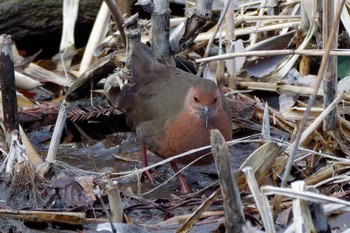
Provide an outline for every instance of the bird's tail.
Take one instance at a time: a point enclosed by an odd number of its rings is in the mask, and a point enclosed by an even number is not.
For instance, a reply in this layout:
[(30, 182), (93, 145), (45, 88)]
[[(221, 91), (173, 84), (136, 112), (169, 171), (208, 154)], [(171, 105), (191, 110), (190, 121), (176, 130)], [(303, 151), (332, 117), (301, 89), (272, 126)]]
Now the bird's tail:
[(147, 45), (142, 43), (143, 42), (135, 42), (133, 46), (132, 51), (130, 68), (131, 74), (133, 78), (139, 78), (152, 71), (164, 65), (157, 61), (157, 60), (153, 55), (151, 49)]

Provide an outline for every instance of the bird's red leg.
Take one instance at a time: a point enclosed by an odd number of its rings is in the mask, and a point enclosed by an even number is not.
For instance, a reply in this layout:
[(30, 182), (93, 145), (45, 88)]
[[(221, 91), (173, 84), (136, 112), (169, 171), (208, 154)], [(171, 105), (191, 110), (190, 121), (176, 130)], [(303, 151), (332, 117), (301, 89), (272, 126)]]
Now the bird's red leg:
[[(147, 167), (148, 165), (146, 150), (145, 144), (144, 146), (142, 143), (142, 149), (141, 162), (142, 168)], [(150, 170), (146, 170), (146, 171), (141, 174), (145, 176), (146, 176), (146, 177), (149, 181), (150, 183), (154, 183), (154, 181), (149, 171)]]
[(181, 193), (185, 194), (190, 192), (189, 186), (188, 186), (183, 177), (179, 171), (177, 167), (176, 163), (172, 162), (170, 162), (170, 164), (172, 168), (176, 174), (177, 177), (179, 181), (181, 188)]

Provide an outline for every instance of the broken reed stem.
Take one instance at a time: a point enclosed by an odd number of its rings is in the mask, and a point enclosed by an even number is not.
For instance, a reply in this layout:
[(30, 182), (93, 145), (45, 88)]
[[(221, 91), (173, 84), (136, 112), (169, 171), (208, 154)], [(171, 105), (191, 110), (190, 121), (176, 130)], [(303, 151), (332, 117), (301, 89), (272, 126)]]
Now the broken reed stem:
[(9, 148), (12, 136), (12, 132), (15, 130), (19, 131), (19, 127), (17, 111), (17, 101), (15, 81), (15, 77), (13, 61), (12, 50), (12, 40), (10, 35), (2, 34), (0, 37), (0, 80), (2, 103), (2, 110), (3, 116), (0, 116), (3, 119), (6, 141)]
[[(214, 61), (219, 60), (224, 60), (239, 57), (263, 56), (268, 56), (289, 55), (298, 55), (319, 56), (324, 56), (325, 52), (325, 50), (308, 49), (306, 50), (267, 50), (253, 51), (234, 53), (230, 53), (221, 55), (213, 56), (205, 58), (195, 59), (195, 62), (198, 63)], [(333, 50), (329, 52), (329, 56), (350, 56), (350, 49), (344, 49), (340, 50)]]
[(61, 105), (60, 108), (57, 118), (53, 134), (51, 139), (49, 148), (46, 160), (46, 163), (39, 167), (41, 174), (44, 175), (48, 170), (50, 166), (50, 164), (56, 160), (57, 151), (65, 124), (66, 121), (68, 104), (64, 100)]
[(171, 66), (175, 66), (175, 63), (170, 54), (170, 47), (169, 40), (170, 30), (169, 32), (170, 26), (170, 17), (169, 0), (154, 0), (154, 9), (151, 15), (151, 25), (152, 23), (151, 32), (151, 41), (152, 47), (151, 45), (153, 55), (160, 61), (164, 60), (167, 64)]
[(66, 121), (68, 104), (64, 101), (63, 101), (60, 107), (60, 111), (59, 111), (54, 130), (50, 144), (46, 160), (48, 163), (53, 162), (56, 158), (57, 150), (60, 143), (60, 141), (65, 123)]
[[(102, 2), (101, 6), (98, 13), (88, 40), (84, 54), (82, 60), (80, 64), (79, 73), (79, 75), (83, 74), (91, 65), (94, 59), (93, 55), (96, 47), (104, 40), (108, 30), (108, 25), (110, 18), (110, 11), (106, 3)], [(77, 79), (80, 80), (82, 79)]]
[(266, 232), (272, 233), (276, 232), (273, 220), (271, 209), (268, 200), (264, 194), (260, 192), (260, 188), (255, 178), (254, 172), (253, 171), (251, 167), (246, 167), (242, 169), (242, 170), (245, 176), (248, 185), (254, 199), (256, 205), (261, 217), (262, 222)]
[[(226, 39), (226, 53), (234, 53), (235, 51), (235, 43), (234, 45), (235, 37), (235, 32), (234, 11), (234, 5), (232, 1), (228, 5), (229, 10), (228, 11), (225, 17), (225, 23), (226, 31), (225, 29), (226, 35), (225, 34)], [(235, 59), (230, 59), (225, 62), (225, 66), (227, 70), (228, 75), (227, 80), (227, 85), (230, 89), (237, 90), (236, 64)], [(227, 4), (229, 1), (229, 0), (225, 0)]]
[[(337, 10), (336, 16), (333, 24), (331, 32), (329, 35), (325, 49), (325, 50), (318, 73), (316, 81), (314, 85), (313, 92), (310, 97), (308, 103), (303, 119), (299, 128), (298, 129), (295, 139), (293, 143), (294, 144), (290, 151), (286, 151), (289, 155), (288, 160), (283, 176), (281, 184), (282, 189), (287, 185), (287, 181), (291, 171), (296, 153), (300, 143), (301, 137), (303, 132), (310, 113), (310, 111), (313, 105), (322, 79), (324, 75), (329, 58), (331, 46), (333, 42), (332, 41), (339, 24), (341, 12), (345, 3), (345, 0), (342, 0)], [(275, 199), (274, 206), (274, 214), (276, 217), (278, 212), (279, 213), (281, 201), (282, 200), (281, 196), (277, 195)]]
[(225, 224), (226, 232), (235, 233), (241, 232), (245, 224), (240, 196), (240, 193), (238, 188), (234, 171), (232, 171), (230, 164), (229, 151), (228, 147), (223, 137), (219, 131), (217, 129), (211, 130), (211, 134), (210, 138), (212, 149), (213, 154), (218, 172), (221, 190), (222, 198), (223, 196), (225, 215)]
[[(323, 48), (327, 46), (326, 42), (331, 41), (330, 50), (337, 49), (338, 45), (338, 26), (333, 34), (330, 32), (335, 28), (332, 28), (336, 10), (337, 4), (335, 4), (339, 1), (323, 1), (323, 34)], [(327, 66), (325, 69), (325, 74), (323, 77), (323, 85), (324, 95), (323, 102), (325, 109), (336, 97), (337, 81), (338, 77), (337, 72), (337, 57), (331, 57), (328, 59)], [(327, 115), (324, 121), (323, 127), (324, 131), (331, 131), (336, 129), (337, 123), (337, 109), (335, 108)]]
[(118, 185), (113, 183), (112, 179), (110, 177), (108, 180), (108, 198), (110, 206), (112, 217), (111, 215), (113, 223), (122, 223), (123, 221), (123, 210), (122, 203), (121, 199), (120, 192)]
[(115, 226), (114, 226), (112, 217), (102, 197), (101, 191), (99, 186), (98, 185), (94, 191), (94, 194), (97, 196), (101, 203), (103, 210), (104, 211), (109, 222), (111, 226), (112, 233), (117, 233)]
[(62, 35), (59, 50), (61, 52), (66, 50), (70, 47), (75, 47), (75, 43), (74, 32), (78, 14), (79, 2), (79, 0), (71, 1), (67, 0), (63, 0), (63, 22)]
[(83, 212), (65, 212), (49, 211), (45, 210), (45, 211), (22, 210), (0, 209), (0, 216), (7, 218), (17, 219), (21, 221), (40, 222), (46, 223), (53, 222), (59, 223), (76, 224), (85, 223), (86, 221), (86, 214)]
[(270, 125), (269, 111), (268, 102), (265, 103), (263, 118), (262, 133), (261, 132), (262, 139), (267, 140), (269, 140), (271, 138)]
[[(260, 6), (258, 11), (258, 13), (259, 11), (258, 16), (263, 16), (265, 12), (266, 2), (266, 0), (261, 0)], [(254, 34), (253, 32), (250, 36), (251, 43), (250, 41), (250, 46), (252, 46), (257, 43), (258, 34), (254, 32)], [(261, 22), (259, 21), (257, 22), (256, 23), (256, 27), (259, 27), (261, 24)]]

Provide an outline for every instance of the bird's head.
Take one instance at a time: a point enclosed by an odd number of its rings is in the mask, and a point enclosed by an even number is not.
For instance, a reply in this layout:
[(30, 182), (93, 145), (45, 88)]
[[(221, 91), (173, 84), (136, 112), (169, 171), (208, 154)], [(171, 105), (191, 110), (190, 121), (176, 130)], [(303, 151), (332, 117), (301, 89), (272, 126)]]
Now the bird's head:
[(189, 109), (193, 113), (199, 117), (203, 118), (205, 127), (208, 129), (209, 119), (214, 116), (219, 112), (220, 106), (222, 106), (222, 99), (220, 91), (214, 82), (210, 80), (206, 79), (198, 79), (192, 86), (189, 91), (186, 97), (186, 102), (185, 107)]

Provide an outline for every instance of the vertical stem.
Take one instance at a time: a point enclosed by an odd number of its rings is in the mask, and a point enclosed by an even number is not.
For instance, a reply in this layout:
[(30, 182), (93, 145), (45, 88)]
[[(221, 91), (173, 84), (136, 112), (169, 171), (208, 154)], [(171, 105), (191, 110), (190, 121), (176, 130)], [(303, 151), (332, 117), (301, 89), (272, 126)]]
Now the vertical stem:
[[(222, 27), (222, 24), (230, 7), (231, 3), (232, 0), (226, 0), (224, 8), (221, 14), (218, 22), (215, 27), (215, 29), (210, 38), (207, 44), (207, 46), (204, 54), (203, 57), (204, 58), (208, 57), (209, 53), (214, 41), (217, 34)], [(204, 63), (201, 63), (199, 66), (198, 73), (197, 71), (197, 76), (201, 76), (202, 74)], [(221, 34), (221, 30), (220, 33), (220, 44), (222, 41)], [(221, 84), (220, 81), (219, 84)], [(221, 48), (220, 49), (221, 51)]]
[(134, 66), (132, 59), (134, 53), (136, 49), (135, 48), (137, 44), (141, 44), (141, 29), (139, 24), (138, 23), (138, 14), (136, 14), (132, 16), (125, 20), (124, 24), (124, 28), (126, 36), (127, 42), (126, 50), (127, 52), (126, 63), (126, 67), (131, 70), (131, 74), (132, 78), (135, 75), (132, 70), (133, 64)]
[(109, 9), (114, 20), (115, 20), (116, 24), (121, 36), (121, 38), (125, 46), (126, 46), (126, 39), (123, 26), (124, 20), (122, 13), (118, 7), (115, 1), (113, 0), (105, 0), (105, 2)]
[(60, 109), (57, 118), (53, 134), (51, 139), (49, 148), (46, 160), (49, 162), (54, 162), (52, 161), (56, 160), (56, 156), (59, 144), (60, 144), (60, 139), (61, 139), (66, 120), (67, 115), (67, 111), (68, 105), (65, 101), (63, 101), (60, 107)]
[(55, 126), (53, 134), (51, 139), (49, 148), (46, 160), (48, 162), (43, 164), (41, 165), (43, 166), (38, 167), (42, 175), (45, 175), (48, 170), (50, 167), (51, 163), (55, 161), (56, 159), (58, 149), (66, 121), (68, 104), (64, 101), (61, 104), (59, 112), (57, 117)]
[(166, 61), (170, 65), (175, 65), (170, 56), (170, 52), (169, 47), (170, 47), (169, 42), (170, 15), (169, 4), (169, 0), (154, 0), (154, 10), (152, 14), (151, 22), (151, 26), (152, 40), (151, 39), (152, 46), (152, 53), (157, 59), (161, 61)]
[(17, 103), (15, 82), (15, 78), (13, 61), (12, 50), (12, 40), (10, 35), (2, 34), (4, 35), (0, 35), (0, 80), (2, 100), (2, 104), (3, 116), (6, 138), (7, 143), (9, 143), (11, 139), (12, 135), (12, 131), (19, 130), (19, 127), (17, 111)]
[[(330, 47), (331, 51), (337, 49), (338, 45), (338, 28), (335, 29), (336, 31), (334, 35), (330, 35), (333, 24), (335, 20), (335, 15), (337, 7), (339, 4), (339, 0), (324, 0), (323, 3), (323, 45), (324, 49), (329, 38), (332, 41)], [(326, 71), (323, 77), (324, 87), (323, 85), (324, 93), (324, 109), (334, 100), (336, 96), (337, 78), (337, 56), (330, 56), (328, 64), (326, 68)], [(336, 108), (325, 118), (323, 127), (325, 131), (329, 131), (336, 128)], [(333, 38), (329, 37), (333, 36)]]
[(225, 218), (225, 224), (226, 232), (235, 233), (240, 233), (245, 225), (245, 221), (243, 211), (239, 190), (237, 184), (235, 173), (231, 166), (230, 155), (228, 147), (223, 137), (219, 131), (217, 129), (211, 130), (210, 137), (212, 151), (215, 161), (218, 172), (221, 190), (222, 195), (224, 204)]
[(113, 223), (122, 223), (123, 221), (123, 217), (124, 213), (123, 212), (123, 208), (121, 200), (120, 191), (117, 183), (115, 185), (110, 177), (108, 180), (108, 198), (110, 205)]
[[(301, 3), (301, 20), (300, 37), (305, 38), (310, 28), (310, 23), (308, 13), (308, 9), (306, 8), (310, 5), (307, 4), (308, 0), (302, 0)], [(300, 59), (299, 66), (299, 73), (303, 76), (309, 75), (310, 73), (310, 66), (311, 58), (310, 56), (302, 55)], [(297, 39), (296, 42), (296, 47), (300, 46), (302, 42), (302, 40)], [(309, 43), (306, 47), (306, 48), (310, 48), (311, 46)]]
[[(263, 16), (265, 12), (266, 2), (266, 0), (262, 0), (261, 2), (258, 16)], [(250, 46), (255, 45), (257, 41), (258, 35), (257, 33), (252, 33), (250, 37), (251, 43), (250, 41)], [(261, 24), (262, 23), (258, 21), (256, 24), (256, 25), (258, 28)]]
[[(234, 1), (231, 1), (229, 6), (228, 11), (226, 14), (225, 20), (226, 28), (226, 53), (233, 53), (235, 52), (234, 41), (235, 37), (234, 36)], [(229, 73), (228, 82), (228, 87), (233, 89), (237, 89), (236, 71), (235, 59), (228, 59), (230, 60), (226, 60), (226, 64), (228, 75)], [(229, 0), (225, 0), (226, 2)]]
[(77, 19), (78, 15), (79, 5), (79, 0), (64, 0), (63, 3), (63, 21), (62, 36), (59, 51), (63, 51), (69, 47), (71, 46), (75, 46), (74, 32)]
[[(101, 7), (96, 18), (95, 22), (93, 27), (87, 44), (86, 47), (87, 48), (82, 59), (80, 66), (79, 73), (81, 74), (87, 70), (91, 65), (93, 61), (93, 57), (94, 49), (88, 49), (91, 48), (95, 48), (102, 42), (106, 35), (108, 31), (108, 25), (110, 18), (110, 12), (106, 3), (102, 2)], [(96, 36), (91, 36), (91, 35), (95, 35)]]

